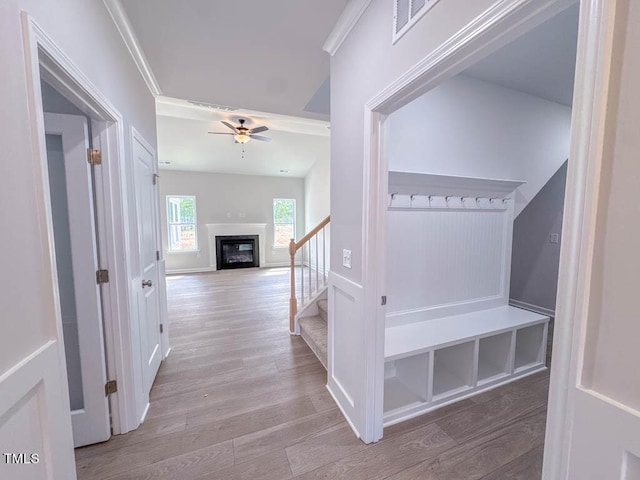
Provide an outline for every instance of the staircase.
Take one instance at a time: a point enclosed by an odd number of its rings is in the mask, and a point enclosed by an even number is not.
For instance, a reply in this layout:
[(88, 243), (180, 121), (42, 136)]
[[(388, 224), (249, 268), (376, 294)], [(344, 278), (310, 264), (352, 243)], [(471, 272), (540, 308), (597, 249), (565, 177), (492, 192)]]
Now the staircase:
[(328, 246), (326, 229), (331, 217), (327, 217), (301, 239), (297, 242), (292, 238), (289, 246), (291, 275), (290, 320), (290, 333), (303, 336), (302, 337), (326, 369), (327, 365), (327, 302), (326, 295), (328, 283)]
[(298, 323), (300, 334), (305, 341), (325, 368), (327, 370), (327, 333), (328, 329), (327, 314), (327, 299), (320, 299), (315, 302), (318, 310), (318, 315), (299, 318)]

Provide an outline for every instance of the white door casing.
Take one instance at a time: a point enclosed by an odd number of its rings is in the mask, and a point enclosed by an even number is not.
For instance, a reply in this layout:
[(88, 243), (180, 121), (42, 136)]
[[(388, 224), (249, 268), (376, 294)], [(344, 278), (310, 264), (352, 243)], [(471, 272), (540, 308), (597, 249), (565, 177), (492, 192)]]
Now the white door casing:
[(146, 396), (150, 390), (163, 356), (161, 343), (160, 320), (161, 313), (160, 306), (161, 289), (158, 288), (161, 280), (159, 273), (157, 253), (160, 249), (158, 245), (158, 199), (156, 185), (157, 166), (154, 151), (134, 129), (132, 136), (133, 148), (134, 172), (138, 241), (139, 270), (134, 281), (137, 300), (142, 369), (143, 389)]
[[(637, 156), (640, 140), (637, 118), (640, 95), (637, 85), (640, 80), (640, 64), (637, 47), (640, 41), (640, 5), (632, 0), (604, 2), (583, 0), (581, 4), (579, 49), (572, 129), (571, 159), (579, 159), (580, 167), (572, 169), (570, 160), (561, 262), (554, 353), (559, 353), (552, 366), (543, 478), (550, 480), (561, 478), (587, 480), (634, 480), (640, 478), (640, 382), (637, 370), (640, 360), (637, 346), (640, 330), (637, 296), (637, 276), (640, 269), (638, 207), (637, 191), (640, 166)], [(591, 110), (585, 115), (578, 107), (587, 100), (593, 103)]]
[[(110, 436), (110, 426), (108, 400), (105, 394), (106, 369), (100, 288), (96, 281), (98, 262), (91, 167), (87, 160), (89, 142), (87, 120), (80, 116), (45, 113), (45, 134), (50, 135), (61, 135), (64, 163), (53, 167), (64, 168), (71, 249), (71, 257), (76, 318), (68, 319), (63, 303), (62, 322), (69, 320), (77, 323), (83, 403), (82, 407), (71, 411), (75, 447), (106, 441)], [(59, 285), (66, 280), (59, 278)]]

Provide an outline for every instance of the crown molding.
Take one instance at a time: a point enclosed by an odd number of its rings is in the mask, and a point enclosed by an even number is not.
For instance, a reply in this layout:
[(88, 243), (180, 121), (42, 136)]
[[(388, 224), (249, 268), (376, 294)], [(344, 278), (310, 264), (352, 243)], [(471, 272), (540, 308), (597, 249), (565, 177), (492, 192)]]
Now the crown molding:
[(156, 97), (163, 94), (160, 87), (146, 58), (128, 17), (120, 0), (103, 0), (105, 5), (111, 16), (127, 48), (146, 84), (152, 94)]
[(348, 35), (355, 26), (370, 4), (372, 0), (350, 0), (346, 6), (328, 37), (323, 46), (323, 50), (327, 52), (332, 56), (336, 53)]

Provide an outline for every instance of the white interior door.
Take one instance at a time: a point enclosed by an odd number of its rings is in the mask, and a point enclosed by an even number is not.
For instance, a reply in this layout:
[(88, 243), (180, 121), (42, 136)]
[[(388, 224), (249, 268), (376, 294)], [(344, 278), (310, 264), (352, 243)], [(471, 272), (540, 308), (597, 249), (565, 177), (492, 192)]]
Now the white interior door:
[(98, 262), (91, 167), (87, 160), (89, 141), (87, 120), (80, 116), (45, 113), (45, 126), (49, 180), (51, 196), (56, 262), (70, 398), (74, 443), (75, 447), (106, 441), (110, 436), (108, 401), (105, 395), (106, 372), (100, 292), (96, 279)]
[(142, 366), (142, 374), (144, 391), (149, 392), (158, 370), (162, 357), (160, 322), (160, 300), (158, 260), (158, 253), (159, 249), (157, 231), (158, 214), (157, 195), (155, 183), (156, 163), (154, 152), (139, 139), (133, 136), (134, 174), (136, 198), (137, 226), (139, 246), (139, 286), (134, 286), (137, 290)]

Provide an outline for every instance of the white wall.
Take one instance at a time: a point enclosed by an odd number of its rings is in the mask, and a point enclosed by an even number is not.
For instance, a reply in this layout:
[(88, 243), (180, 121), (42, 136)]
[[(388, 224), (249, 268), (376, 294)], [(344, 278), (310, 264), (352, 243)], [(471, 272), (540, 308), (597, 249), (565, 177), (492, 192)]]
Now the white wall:
[(515, 213), (516, 217), (568, 158), (571, 118), (571, 109), (563, 105), (459, 74), (390, 115), (388, 135), (389, 170), (526, 181), (516, 192)]
[[(273, 248), (273, 216), (272, 203), (274, 198), (296, 198), (297, 218), (296, 235), (299, 239), (304, 233), (305, 206), (304, 195), (304, 180), (300, 178), (292, 178), (174, 171), (162, 170), (160, 182), (160, 195), (163, 243), (168, 273), (174, 271), (208, 269), (210, 265), (210, 254), (208, 245), (206, 224), (221, 223), (267, 223), (267, 231), (266, 258), (260, 260), (262, 265), (288, 264), (289, 260), (288, 248)], [(167, 253), (167, 236), (166, 195), (196, 195), (199, 252), (187, 253)]]
[[(305, 232), (308, 232), (316, 226), (330, 214), (330, 158), (327, 156), (316, 161), (308, 173), (304, 180), (305, 212)], [(313, 268), (317, 269), (321, 272), (327, 272), (330, 268), (330, 234), (331, 224), (324, 227), (324, 231), (318, 234), (318, 243), (317, 254), (318, 260), (316, 263), (316, 245), (313, 239), (309, 245), (309, 250), (304, 250), (305, 260)]]
[[(440, 2), (394, 45), (391, 41), (392, 21), (392, 4), (386, 0), (373, 0), (331, 61), (331, 214), (332, 218), (331, 243), (331, 260), (332, 272), (329, 298), (340, 298), (344, 300), (330, 305), (330, 337), (329, 350), (336, 359), (350, 357), (350, 365), (329, 365), (329, 386), (347, 416), (359, 433), (369, 439), (373, 436), (367, 432), (366, 403), (367, 388), (365, 372), (374, 365), (365, 365), (366, 350), (362, 334), (372, 328), (373, 318), (364, 318), (362, 301), (364, 292), (361, 285), (363, 273), (362, 250), (363, 235), (364, 107), (366, 103), (391, 83), (493, 4), (495, 0), (449, 0)], [(352, 269), (342, 267), (342, 249), (349, 249), (352, 253)], [(339, 343), (332, 343), (333, 338), (340, 338)]]
[(316, 161), (304, 179), (305, 219), (305, 232), (309, 231), (330, 214), (330, 159), (328, 156)]
[[(3, 452), (25, 447), (29, 451), (45, 448), (51, 453), (40, 465), (60, 478), (73, 478), (73, 456), (65, 366), (57, 360), (58, 334), (55, 317), (56, 304), (54, 300), (50, 265), (51, 247), (46, 237), (44, 197), (38, 183), (41, 175), (40, 161), (33, 148), (34, 133), (28, 108), (28, 87), (22, 31), (21, 11), (27, 11), (46, 32), (125, 117), (125, 140), (129, 142), (128, 131), (133, 124), (152, 144), (156, 143), (154, 102), (102, 2), (79, 0), (3, 0), (0, 4), (0, 58), (3, 73), (0, 77), (0, 183), (0, 205), (16, 207), (1, 209), (0, 220), (4, 226), (0, 241), (0, 263), (9, 275), (0, 275), (0, 304), (2, 308), (2, 333), (0, 340), (0, 416), (16, 405), (11, 414), (18, 418), (25, 405), (40, 405), (36, 410), (40, 418), (30, 417), (34, 429), (23, 428), (12, 431), (8, 423), (0, 425), (0, 446)], [(18, 479), (30, 474), (22, 467), (8, 476)], [(40, 403), (27, 402), (18, 387), (29, 388), (28, 395)], [(33, 391), (30, 386), (38, 377), (42, 380)], [(0, 468), (0, 478), (4, 476), (4, 463)]]
[[(437, 5), (394, 45), (391, 42), (392, 9), (387, 0), (374, 0), (331, 60), (331, 172), (332, 256), (333, 271), (357, 283), (362, 279), (362, 202), (364, 139), (364, 105), (393, 81), (464, 26), (493, 4), (494, 0), (481, 0), (474, 2), (463, 0), (448, 0)], [(351, 249), (352, 253), (352, 269), (343, 268), (341, 258), (343, 248)]]

